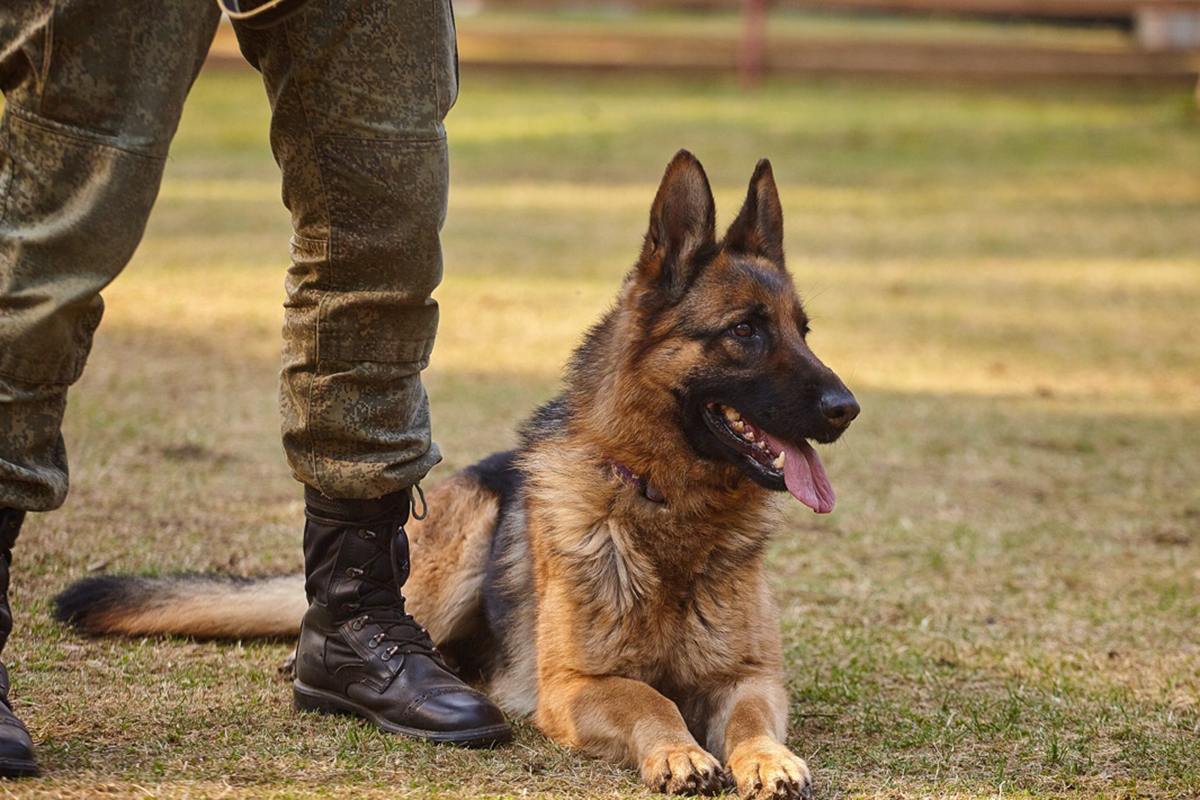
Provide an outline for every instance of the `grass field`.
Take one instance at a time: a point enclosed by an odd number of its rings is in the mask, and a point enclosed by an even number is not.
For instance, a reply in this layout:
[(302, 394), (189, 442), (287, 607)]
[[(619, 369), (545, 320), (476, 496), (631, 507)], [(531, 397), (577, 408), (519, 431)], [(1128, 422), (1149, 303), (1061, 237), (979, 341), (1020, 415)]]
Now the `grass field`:
[[(428, 374), (436, 435), (448, 457), (431, 482), (512, 441), (515, 422), (555, 390), (560, 366), (580, 332), (605, 308), (637, 251), (657, 179), (677, 147), (691, 148), (708, 167), (724, 222), (731, 219), (757, 157), (771, 156), (782, 190), (791, 265), (815, 319), (812, 345), (858, 394), (864, 414), (826, 458), (840, 504), (829, 518), (789, 505), (769, 557), (782, 614), (792, 705), (790, 743), (815, 769), (818, 797), (939, 798), (955, 797), (1200, 798), (1200, 191), (1200, 122), (1189, 94), (1075, 89), (1015, 92), (828, 83), (774, 83), (751, 95), (733, 85), (621, 79), (514, 79), (468, 75), (451, 120), (453, 183), (440, 341)], [(433, 747), (380, 734), (350, 720), (295, 716), (280, 665), (287, 643), (82, 640), (49, 617), (51, 597), (71, 580), (100, 571), (224, 570), (250, 575), (299, 569), (301, 505), (277, 444), (276, 378), (288, 226), (266, 142), (266, 103), (253, 73), (209, 72), (196, 86), (145, 242), (125, 274), (106, 294), (109, 308), (84, 380), (73, 391), (67, 424), (74, 490), (61, 512), (30, 518), (18, 547), (14, 589), (18, 629), (7, 650), (18, 709), (33, 730), (45, 776), (0, 793), (121, 796), (646, 797), (630, 772), (562, 750), (523, 723), (513, 745), (485, 753)]]

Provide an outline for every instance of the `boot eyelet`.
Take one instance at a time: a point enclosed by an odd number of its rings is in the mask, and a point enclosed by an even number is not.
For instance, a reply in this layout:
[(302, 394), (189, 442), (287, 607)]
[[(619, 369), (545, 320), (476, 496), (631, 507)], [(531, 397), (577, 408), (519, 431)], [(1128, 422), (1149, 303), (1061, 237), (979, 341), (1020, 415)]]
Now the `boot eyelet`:
[(358, 610), (361, 606), (361, 602), (346, 603), (346, 608), (349, 610), (354, 611)]
[(390, 660), (399, 650), (399, 646), (393, 646), (387, 650), (380, 656), (380, 660), (385, 662)]
[(360, 577), (364, 574), (364, 570), (359, 568), (351, 567), (346, 569), (345, 573), (347, 577), (355, 578)]
[(373, 540), (377, 538), (377, 534), (375, 531), (364, 529), (358, 531), (358, 535), (365, 540)]

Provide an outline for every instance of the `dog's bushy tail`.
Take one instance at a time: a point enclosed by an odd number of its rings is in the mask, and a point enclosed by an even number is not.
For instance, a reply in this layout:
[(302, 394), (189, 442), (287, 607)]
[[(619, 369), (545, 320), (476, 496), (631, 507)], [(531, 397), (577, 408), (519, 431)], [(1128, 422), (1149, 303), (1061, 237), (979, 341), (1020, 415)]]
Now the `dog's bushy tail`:
[(183, 574), (158, 577), (119, 575), (88, 578), (71, 585), (55, 598), (55, 618), (81, 632), (96, 635), (178, 635), (199, 638), (272, 638), (293, 637), (298, 634), (301, 618), (307, 606), (302, 575), (255, 579), (199, 574)]

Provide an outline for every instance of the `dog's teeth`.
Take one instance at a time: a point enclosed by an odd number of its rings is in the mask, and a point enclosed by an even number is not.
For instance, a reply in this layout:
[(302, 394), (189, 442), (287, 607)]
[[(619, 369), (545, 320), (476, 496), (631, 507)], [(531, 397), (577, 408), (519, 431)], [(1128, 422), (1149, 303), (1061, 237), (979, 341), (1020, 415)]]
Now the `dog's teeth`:
[(731, 422), (736, 422), (741, 420), (741, 416), (739, 412), (729, 407), (724, 407), (724, 416)]
[[(753, 430), (744, 430), (743, 436), (747, 441), (754, 442), (755, 440), (755, 435)], [(739, 432), (743, 432), (740, 429)]]
[(786, 452), (782, 452), (774, 459), (773, 464), (776, 469), (781, 470), (783, 469), (786, 461)]
[(732, 422), (731, 427), (739, 433), (743, 433), (745, 430), (745, 423), (739, 420)]

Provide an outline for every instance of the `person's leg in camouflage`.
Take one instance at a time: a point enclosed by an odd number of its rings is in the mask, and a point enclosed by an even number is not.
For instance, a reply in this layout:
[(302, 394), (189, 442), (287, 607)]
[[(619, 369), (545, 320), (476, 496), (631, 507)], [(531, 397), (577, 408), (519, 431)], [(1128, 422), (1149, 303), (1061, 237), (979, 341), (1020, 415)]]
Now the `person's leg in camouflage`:
[(419, 374), (429, 361), (439, 314), (431, 295), (443, 272), (439, 235), (447, 204), (448, 166), (443, 120), (457, 94), (457, 68), (450, 0), (314, 0), (286, 21), (261, 31), (237, 26), (242, 51), (263, 74), (273, 110), (271, 142), (283, 175), (283, 196), (293, 218), (292, 266), (288, 274), (281, 401), (284, 445), (293, 472), (306, 487), (305, 560), (309, 601), (295, 663), (294, 700), (298, 709), (359, 715), (387, 730), (443, 741), (485, 744), (508, 739), (512, 733), (497, 706), (450, 674), (423, 628), (405, 613), (401, 587), (409, 572), (406, 523), (412, 489), (441, 458), (430, 437), (428, 402)]
[[(16, 777), (35, 776), (39, 773), (34, 759), (32, 741), (26, 728), (13, 712), (8, 697), (10, 685), (8, 673), (4, 664), (0, 662), (0, 777)], [(24, 519), (25, 512), (11, 508), (0, 508), (0, 650), (12, 631), (13, 620), (7, 594), (12, 556), (11, 550)]]
[[(12, 627), (6, 596), (13, 545), (27, 511), (49, 511), (61, 505), (67, 493), (67, 461), (60, 429), (68, 388), (82, 372), (103, 307), (99, 293), (122, 269), (137, 246), (158, 190), (169, 143), (176, 128), (185, 97), (211, 43), (220, 16), (209, 0), (164, 4), (151, 0), (104, 2), (97, 0), (23, 0), (4, 4), (0, 14), (0, 86), (7, 101), (0, 127), (0, 591), (0, 648)], [(10, 709), (7, 674), (0, 668), (0, 777), (36, 774), (29, 736)]]

